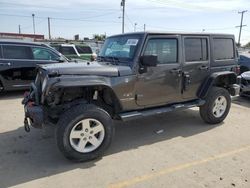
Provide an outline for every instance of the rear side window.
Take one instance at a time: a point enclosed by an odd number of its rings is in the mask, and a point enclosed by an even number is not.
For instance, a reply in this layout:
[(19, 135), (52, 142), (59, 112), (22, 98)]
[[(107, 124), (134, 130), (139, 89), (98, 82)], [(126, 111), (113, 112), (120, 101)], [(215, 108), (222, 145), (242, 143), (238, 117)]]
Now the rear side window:
[(208, 43), (206, 38), (186, 38), (184, 43), (185, 47), (185, 61), (187, 62), (200, 61), (204, 61), (208, 60), (208, 47), (207, 43)]
[(92, 49), (88, 46), (76, 46), (76, 48), (78, 52), (78, 53), (83, 54), (91, 54), (92, 53)]
[(63, 46), (62, 45), (61, 50), (60, 52), (65, 55), (76, 55), (76, 53), (73, 47), (69, 47)]
[(3, 57), (7, 59), (32, 59), (32, 55), (30, 47), (24, 46), (14, 46), (4, 45), (2, 46), (3, 52)]
[(35, 60), (46, 60), (50, 61), (53, 60), (57, 60), (59, 57), (50, 51), (44, 48), (37, 47), (33, 47), (35, 48), (32, 48), (33, 56)]
[(144, 55), (153, 55), (157, 56), (158, 60), (158, 64), (167, 64), (178, 63), (178, 53), (177, 46), (178, 48), (178, 43), (177, 39), (150, 39), (148, 42), (148, 43), (145, 50)]
[(214, 40), (213, 38), (213, 43), (214, 43), (213, 47), (214, 53), (214, 58), (215, 60), (219, 60), (234, 59), (234, 43), (232, 39), (215, 38)]

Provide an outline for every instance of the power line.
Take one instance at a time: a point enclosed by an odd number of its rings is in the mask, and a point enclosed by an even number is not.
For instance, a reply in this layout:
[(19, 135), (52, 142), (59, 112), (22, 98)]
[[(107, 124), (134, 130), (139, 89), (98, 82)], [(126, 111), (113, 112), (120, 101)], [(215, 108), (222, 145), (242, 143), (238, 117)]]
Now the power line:
[(127, 19), (130, 23), (133, 29), (134, 25), (134, 24), (126, 13), (125, 14), (125, 15)]
[[(92, 20), (88, 18), (92, 18), (90, 17), (87, 18), (89, 19), (70, 18), (56, 17), (50, 17), (51, 19), (58, 20), (73, 21), (91, 22), (99, 22), (103, 23), (101, 22), (112, 23), (121, 23), (117, 21), (112, 21), (96, 20)], [(4, 14), (0, 13), (0, 15), (4, 16), (17, 17), (31, 18), (32, 17), (24, 15), (10, 14)], [(47, 21), (47, 17), (36, 16), (36, 20), (37, 18), (40, 19), (46, 19)], [(100, 14), (99, 16), (101, 16)]]
[[(1, 2), (0, 3), (0, 4), (4, 4), (14, 6), (23, 6), (28, 7), (26, 6), (37, 8), (43, 8), (54, 9), (59, 7), (57, 6), (47, 6), (37, 5), (31, 4), (17, 3)], [(119, 11), (118, 9), (104, 8), (94, 8), (96, 9), (86, 10), (83, 11), (90, 11), (92, 12), (95, 11)], [(67, 7), (64, 8), (67, 9), (68, 9), (68, 5)]]

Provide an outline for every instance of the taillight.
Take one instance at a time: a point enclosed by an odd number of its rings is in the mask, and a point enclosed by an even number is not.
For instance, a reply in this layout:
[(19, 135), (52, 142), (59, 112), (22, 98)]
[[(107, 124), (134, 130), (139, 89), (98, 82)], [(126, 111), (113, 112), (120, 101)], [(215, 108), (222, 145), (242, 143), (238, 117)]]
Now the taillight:
[(240, 75), (240, 66), (236, 66), (232, 68), (232, 71), (236, 73), (238, 75)]

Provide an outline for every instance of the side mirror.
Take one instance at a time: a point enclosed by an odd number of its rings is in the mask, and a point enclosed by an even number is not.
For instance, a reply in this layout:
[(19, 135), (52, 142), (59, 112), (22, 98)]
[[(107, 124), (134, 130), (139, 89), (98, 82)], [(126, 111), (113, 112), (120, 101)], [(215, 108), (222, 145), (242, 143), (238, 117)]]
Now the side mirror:
[(141, 59), (141, 64), (144, 66), (150, 67), (151, 66), (155, 66), (153, 67), (157, 66), (158, 58), (157, 56), (153, 55), (144, 55), (146, 56), (142, 56)]

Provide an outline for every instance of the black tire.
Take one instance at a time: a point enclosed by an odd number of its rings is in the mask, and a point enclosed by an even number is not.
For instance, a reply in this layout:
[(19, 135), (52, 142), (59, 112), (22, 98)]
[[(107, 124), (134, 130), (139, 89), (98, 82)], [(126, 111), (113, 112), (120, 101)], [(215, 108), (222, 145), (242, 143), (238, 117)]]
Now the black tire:
[[(210, 124), (217, 124), (222, 122), (227, 116), (229, 112), (231, 105), (231, 98), (229, 93), (226, 89), (219, 87), (213, 87), (208, 94), (205, 100), (206, 100), (206, 103), (202, 106), (200, 108), (200, 115), (203, 120), (207, 123)], [(226, 98), (227, 103), (226, 108), (224, 112), (220, 117), (216, 117), (214, 113), (213, 114), (213, 109), (215, 101), (219, 96), (222, 96)]]
[[(63, 153), (65, 157), (76, 162), (80, 162), (92, 160), (102, 156), (105, 151), (111, 143), (114, 134), (114, 130), (113, 121), (109, 114), (103, 109), (92, 104), (85, 104), (83, 105), (79, 105), (71, 108), (64, 113), (62, 115), (58, 122), (56, 130), (56, 140), (59, 150)], [(104, 138), (100, 146), (93, 151), (87, 153), (83, 153), (79, 152), (72, 147), (70, 143), (70, 133), (72, 129), (78, 122), (88, 118), (92, 118), (98, 120), (103, 126), (105, 131)]]

